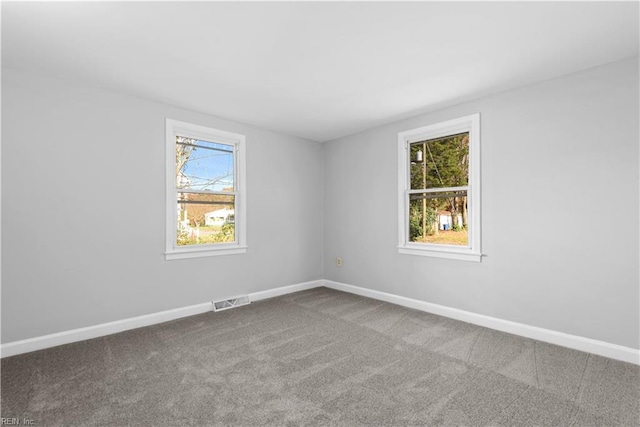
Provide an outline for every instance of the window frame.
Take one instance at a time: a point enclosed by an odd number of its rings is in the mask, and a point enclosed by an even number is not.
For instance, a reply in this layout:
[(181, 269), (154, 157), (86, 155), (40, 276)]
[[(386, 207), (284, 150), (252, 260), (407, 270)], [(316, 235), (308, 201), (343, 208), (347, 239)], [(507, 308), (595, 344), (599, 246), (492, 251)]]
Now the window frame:
[[(398, 169), (399, 173), (398, 210), (398, 253), (404, 254), (480, 262), (482, 257), (481, 246), (481, 196), (480, 173), (480, 113), (470, 115), (398, 133)], [(467, 197), (468, 211), (468, 246), (462, 246), (428, 243), (410, 242), (409, 237), (409, 198), (411, 187), (409, 160), (411, 143), (455, 135), (469, 131), (469, 169)]]
[[(165, 260), (170, 260), (247, 253), (246, 232), (246, 137), (243, 135), (167, 118), (165, 135), (166, 139), (166, 234)], [(225, 194), (235, 195), (235, 206), (234, 210), (235, 220), (234, 230), (235, 242), (227, 243), (205, 244), (182, 246), (177, 246), (177, 216), (176, 212), (177, 194), (184, 191), (177, 188), (175, 168), (176, 135), (229, 145), (234, 147), (234, 192), (225, 192)]]

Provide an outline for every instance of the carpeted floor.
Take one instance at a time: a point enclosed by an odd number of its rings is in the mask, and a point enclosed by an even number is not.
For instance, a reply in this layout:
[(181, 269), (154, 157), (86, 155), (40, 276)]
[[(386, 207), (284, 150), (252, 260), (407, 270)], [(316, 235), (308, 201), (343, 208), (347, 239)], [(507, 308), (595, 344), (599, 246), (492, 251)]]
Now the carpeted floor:
[(558, 426), (639, 426), (640, 374), (638, 366), (490, 330), (454, 320), (324, 288), (317, 288), (222, 312), (209, 313), (100, 338), (2, 359), (1, 416), (31, 419), (37, 425), (155, 425), (160, 426), (205, 425), (241, 425), (245, 426), (284, 425), (351, 425)]

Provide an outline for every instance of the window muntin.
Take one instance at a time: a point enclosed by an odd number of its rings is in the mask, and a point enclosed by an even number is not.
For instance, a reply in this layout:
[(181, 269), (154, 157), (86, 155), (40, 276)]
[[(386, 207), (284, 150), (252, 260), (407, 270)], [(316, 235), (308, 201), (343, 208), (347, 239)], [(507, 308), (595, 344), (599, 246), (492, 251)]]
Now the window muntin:
[(480, 251), (479, 124), (479, 114), (399, 133), (399, 251), (403, 253), (474, 260), (480, 261)]
[(244, 136), (167, 119), (167, 247), (166, 251), (167, 259), (183, 258), (246, 252), (246, 238), (244, 234), (245, 215), (244, 168)]

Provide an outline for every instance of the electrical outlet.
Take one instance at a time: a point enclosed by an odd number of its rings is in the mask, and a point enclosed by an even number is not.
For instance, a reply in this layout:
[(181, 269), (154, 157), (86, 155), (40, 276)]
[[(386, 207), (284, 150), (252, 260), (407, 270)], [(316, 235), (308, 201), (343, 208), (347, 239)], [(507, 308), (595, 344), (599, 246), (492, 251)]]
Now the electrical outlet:
[(338, 267), (342, 267), (343, 263), (343, 261), (341, 257), (336, 257), (336, 264)]

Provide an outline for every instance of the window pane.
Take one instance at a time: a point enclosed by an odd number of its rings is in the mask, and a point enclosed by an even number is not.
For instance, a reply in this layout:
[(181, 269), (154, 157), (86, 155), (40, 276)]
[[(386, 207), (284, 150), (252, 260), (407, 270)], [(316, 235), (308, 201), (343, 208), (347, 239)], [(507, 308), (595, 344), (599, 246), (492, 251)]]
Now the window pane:
[(231, 195), (218, 195), (187, 193), (178, 193), (177, 202), (177, 245), (181, 246), (190, 245), (235, 242), (235, 212), (234, 208), (235, 196)]
[(468, 186), (469, 140), (469, 132), (460, 134), (418, 142), (410, 144), (410, 160), (411, 189), (421, 189)]
[(230, 145), (177, 136), (176, 141), (176, 184), (178, 189), (188, 189), (200, 191), (234, 191), (234, 147)]
[(457, 245), (468, 246), (467, 221), (467, 191), (457, 191), (455, 192), (444, 192), (411, 194), (409, 202), (409, 241), (414, 242), (437, 244)]

